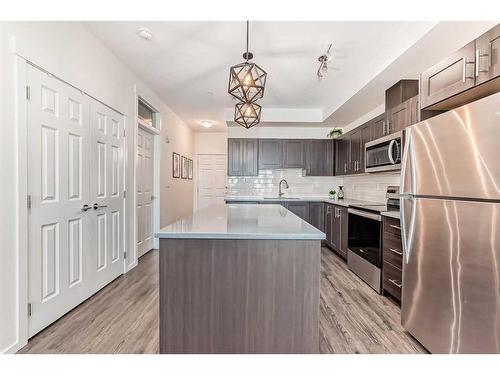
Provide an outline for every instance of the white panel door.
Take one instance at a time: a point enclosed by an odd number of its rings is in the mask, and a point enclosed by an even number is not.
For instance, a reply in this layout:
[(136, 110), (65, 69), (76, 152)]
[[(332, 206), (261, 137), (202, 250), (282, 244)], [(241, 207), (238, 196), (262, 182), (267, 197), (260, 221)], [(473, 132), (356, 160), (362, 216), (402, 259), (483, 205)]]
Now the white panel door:
[(153, 201), (154, 161), (154, 135), (138, 127), (137, 140), (137, 163), (136, 167), (137, 183), (137, 240), (138, 256), (141, 256), (153, 248), (154, 233), (153, 232), (154, 208)]
[(90, 245), (92, 258), (90, 268), (91, 277), (94, 283), (93, 287), (95, 292), (123, 273), (124, 235), (124, 203), (123, 194), (124, 188), (123, 165), (123, 145), (124, 125), (123, 116), (89, 97), (90, 105), (90, 124), (91, 142), (90, 151), (91, 155), (90, 164), (90, 204), (93, 208), (89, 212), (94, 229)]
[(227, 185), (227, 159), (226, 155), (198, 155), (198, 190), (197, 209), (201, 209), (210, 205), (220, 203), (224, 203), (224, 199)]
[[(29, 300), (32, 314), (29, 320), (29, 336), (32, 336), (85, 300), (98, 290), (123, 272), (123, 147), (123, 117), (101, 105), (97, 106), (92, 99), (48, 74), (28, 65), (27, 76), (31, 96), (27, 103), (28, 111), (28, 193), (31, 198), (31, 206), (29, 210)], [(104, 114), (105, 122), (98, 123), (96, 113)], [(95, 129), (105, 125), (105, 132)], [(105, 207), (92, 208), (94, 203)]]
[(90, 137), (88, 124), (89, 109), (86, 97), (78, 91), (28, 65), (27, 71), (31, 94), (28, 104), (28, 193), (31, 198), (31, 207), (29, 217), (29, 299), (32, 306), (32, 314), (29, 324), (29, 332), (31, 336), (77, 305), (89, 295), (88, 275), (86, 267), (89, 263), (90, 218), (88, 214), (82, 210), (83, 205), (89, 203), (89, 169), (87, 163), (89, 156)]

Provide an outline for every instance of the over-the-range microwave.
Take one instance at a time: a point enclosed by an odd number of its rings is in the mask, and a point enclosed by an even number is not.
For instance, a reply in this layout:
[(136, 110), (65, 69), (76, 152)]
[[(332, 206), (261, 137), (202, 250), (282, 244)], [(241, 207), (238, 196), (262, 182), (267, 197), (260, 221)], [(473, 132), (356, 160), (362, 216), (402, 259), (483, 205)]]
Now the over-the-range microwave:
[(377, 172), (398, 170), (401, 169), (401, 163), (403, 148), (403, 132), (397, 132), (369, 142), (365, 143), (365, 172)]

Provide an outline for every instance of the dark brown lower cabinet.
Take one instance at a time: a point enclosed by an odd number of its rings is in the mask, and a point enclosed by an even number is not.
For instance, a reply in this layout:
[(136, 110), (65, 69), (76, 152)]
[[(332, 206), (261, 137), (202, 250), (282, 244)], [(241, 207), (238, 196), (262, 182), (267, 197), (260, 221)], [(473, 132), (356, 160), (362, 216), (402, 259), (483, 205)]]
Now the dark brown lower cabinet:
[(345, 259), (347, 258), (347, 242), (348, 234), (347, 232), (348, 228), (347, 221), (348, 219), (346, 207), (330, 204), (326, 204), (325, 213), (325, 227), (326, 239), (325, 243), (334, 251)]
[(402, 265), (403, 259), (402, 242), (400, 232), (400, 223), (399, 219), (384, 217), (383, 222), (384, 231), (383, 232), (383, 286), (384, 292), (389, 294), (399, 301), (401, 300), (402, 284)]
[(324, 220), (325, 220), (324, 208), (325, 204), (322, 202), (310, 202), (309, 205), (309, 218), (308, 222), (319, 230), (324, 232), (325, 230)]
[(299, 217), (303, 220), (309, 222), (309, 204), (308, 202), (304, 202), (300, 201), (302, 202), (285, 202), (287, 203), (286, 208), (293, 213)]

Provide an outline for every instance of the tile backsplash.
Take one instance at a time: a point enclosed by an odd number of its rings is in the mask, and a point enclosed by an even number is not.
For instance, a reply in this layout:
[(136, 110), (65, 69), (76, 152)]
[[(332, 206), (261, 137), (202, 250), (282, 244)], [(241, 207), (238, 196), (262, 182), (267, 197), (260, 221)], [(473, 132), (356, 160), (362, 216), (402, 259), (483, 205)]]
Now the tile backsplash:
[(387, 186), (394, 185), (399, 185), (399, 174), (369, 174), (353, 176), (323, 177), (303, 176), (302, 169), (282, 169), (278, 170), (260, 170), (258, 176), (248, 177), (228, 177), (228, 195), (233, 196), (243, 196), (247, 197), (256, 196), (278, 196), (278, 184), (281, 179), (287, 180), (290, 188), (284, 189), (285, 195), (294, 196), (323, 196), (327, 197), (329, 190), (333, 189), (338, 190), (339, 185), (344, 186), (345, 196), (346, 198), (372, 201), (377, 202), (385, 202), (385, 195)]

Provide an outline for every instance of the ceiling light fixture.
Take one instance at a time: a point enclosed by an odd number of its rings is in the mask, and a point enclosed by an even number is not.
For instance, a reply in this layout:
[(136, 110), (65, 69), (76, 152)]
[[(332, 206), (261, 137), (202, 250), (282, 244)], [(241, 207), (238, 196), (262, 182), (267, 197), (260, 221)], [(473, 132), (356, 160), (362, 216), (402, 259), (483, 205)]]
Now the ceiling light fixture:
[(241, 102), (235, 105), (235, 110), (234, 121), (240, 125), (248, 129), (258, 124), (260, 121), (262, 107), (254, 102)]
[(230, 69), (228, 92), (232, 97), (237, 99), (241, 102), (235, 105), (235, 112), (234, 121), (239, 124), (247, 128), (257, 125), (260, 121), (261, 106), (255, 102), (263, 97), (266, 83), (267, 73), (256, 64), (249, 61), (253, 58), (253, 54), (249, 50), (249, 21), (246, 22), (246, 52), (243, 54), (244, 62), (233, 66)]
[(147, 41), (150, 41), (153, 37), (153, 36), (152, 32), (148, 29), (144, 27), (138, 29), (137, 34), (143, 39)]
[(213, 122), (211, 121), (204, 120), (202, 121), (201, 122), (201, 126), (206, 127), (204, 128), (209, 128), (213, 126)]
[(317, 74), (318, 80), (322, 80), (326, 74), (328, 70), (328, 62), (332, 60), (331, 51), (332, 44), (330, 44), (326, 53), (318, 57), (318, 61), (320, 62), (320, 65), (317, 71)]
[(253, 54), (249, 50), (249, 21), (247, 21), (246, 28), (246, 52), (243, 54), (244, 62), (231, 67), (229, 80), (228, 93), (240, 101), (252, 101), (263, 98), (266, 81), (267, 73), (256, 64), (249, 61), (253, 58)]

